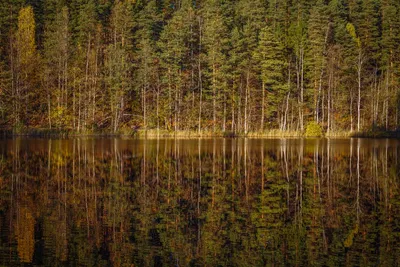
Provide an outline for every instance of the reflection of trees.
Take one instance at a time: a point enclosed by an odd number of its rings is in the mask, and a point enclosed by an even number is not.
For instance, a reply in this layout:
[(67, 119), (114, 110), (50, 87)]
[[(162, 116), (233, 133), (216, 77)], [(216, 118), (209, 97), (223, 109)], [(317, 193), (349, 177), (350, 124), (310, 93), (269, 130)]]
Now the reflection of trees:
[(344, 265), (359, 265), (381, 263), (385, 265), (398, 265), (400, 221), (400, 193), (398, 177), (398, 144), (394, 141), (379, 141), (368, 143), (363, 140), (344, 141), (327, 140), (244, 140), (240, 139), (127, 141), (119, 139), (93, 140), (89, 139), (17, 141), (3, 141), (0, 164), (0, 224), (3, 230), (0, 239), (0, 255), (0, 263), (7, 265), (28, 262), (55, 266), (66, 262), (76, 265), (154, 266), (162, 262), (168, 265)]
[(34, 226), (35, 222), (32, 214), (27, 207), (21, 207), (18, 211), (17, 219), (16, 236), (18, 252), (19, 257), (22, 262), (31, 262), (33, 257), (34, 247)]

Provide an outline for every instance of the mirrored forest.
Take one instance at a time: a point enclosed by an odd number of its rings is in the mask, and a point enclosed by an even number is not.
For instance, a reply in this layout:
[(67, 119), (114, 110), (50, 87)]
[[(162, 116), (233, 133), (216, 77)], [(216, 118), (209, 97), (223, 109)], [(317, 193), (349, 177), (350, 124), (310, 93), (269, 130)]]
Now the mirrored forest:
[(0, 265), (36, 264), (57, 265), (172, 266), (250, 266), (281, 265), (355, 266), (399, 266), (400, 234), (399, 142), (395, 140), (343, 139), (273, 139), (269, 140), (249, 139), (136, 140), (83, 138), (66, 140), (26, 139), (0, 140)]
[(316, 122), (327, 132), (379, 130), (383, 131), (396, 130), (399, 125), (400, 4), (397, 0), (136, 0), (2, 0), (0, 7), (0, 129), (21, 133), (31, 128), (67, 130), (76, 133), (123, 133), (135, 129), (172, 131), (217, 132), (230, 132), (238, 134), (276, 130), (302, 132), (309, 122)]

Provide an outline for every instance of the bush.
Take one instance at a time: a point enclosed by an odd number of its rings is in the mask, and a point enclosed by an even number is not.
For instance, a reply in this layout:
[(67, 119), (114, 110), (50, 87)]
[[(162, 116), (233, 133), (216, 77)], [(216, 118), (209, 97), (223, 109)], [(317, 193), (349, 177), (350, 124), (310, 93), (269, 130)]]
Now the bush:
[(307, 126), (305, 134), (306, 137), (321, 137), (323, 135), (321, 126), (317, 123), (313, 121), (314, 122), (310, 122)]
[(67, 108), (63, 106), (59, 106), (51, 110), (51, 114), (50, 114), (52, 125), (55, 128), (66, 128), (68, 124), (69, 125), (71, 121), (71, 117), (68, 113)]

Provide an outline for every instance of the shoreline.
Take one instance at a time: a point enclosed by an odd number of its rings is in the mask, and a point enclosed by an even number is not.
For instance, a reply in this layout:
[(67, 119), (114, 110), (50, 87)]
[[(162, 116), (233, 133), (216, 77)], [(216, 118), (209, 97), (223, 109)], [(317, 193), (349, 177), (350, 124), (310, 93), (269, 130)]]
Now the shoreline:
[(400, 131), (369, 131), (361, 132), (339, 131), (326, 133), (321, 136), (307, 136), (303, 133), (299, 131), (290, 131), (270, 130), (262, 132), (250, 132), (246, 134), (242, 133), (224, 132), (216, 132), (204, 131), (200, 133), (197, 131), (172, 131), (149, 129), (151, 130), (125, 131), (121, 131), (117, 133), (107, 132), (84, 132), (78, 133), (71, 130), (60, 129), (27, 129), (17, 132), (9, 129), (5, 130), (0, 130), (0, 136), (7, 137), (55, 137), (59, 138), (78, 137), (104, 137), (137, 138), (147, 138), (151, 139), (160, 138), (400, 138)]

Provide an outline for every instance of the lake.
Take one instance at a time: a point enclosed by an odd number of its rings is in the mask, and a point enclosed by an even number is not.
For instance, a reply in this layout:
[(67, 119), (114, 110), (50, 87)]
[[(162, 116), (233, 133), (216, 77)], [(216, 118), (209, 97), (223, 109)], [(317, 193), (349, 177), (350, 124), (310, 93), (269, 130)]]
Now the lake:
[(15, 138), (0, 140), (0, 264), (6, 266), (27, 264), (53, 266), (61, 265), (110, 266), (300, 266), (308, 265), (329, 266), (400, 266), (400, 141), (393, 139), (174, 139), (149, 140), (110, 138), (85, 138), (65, 139)]

